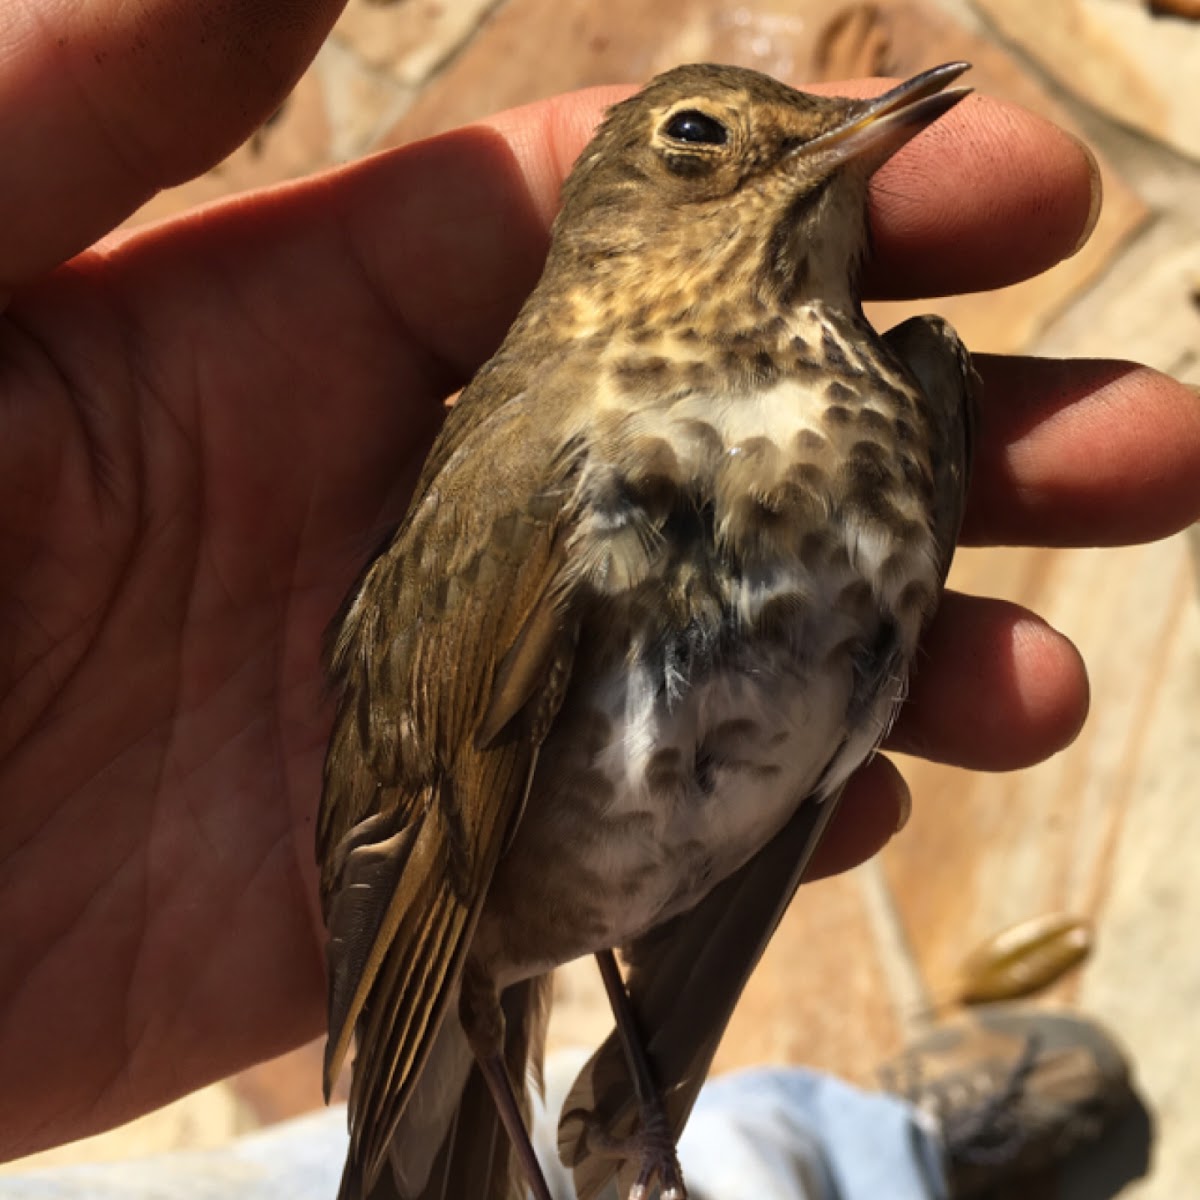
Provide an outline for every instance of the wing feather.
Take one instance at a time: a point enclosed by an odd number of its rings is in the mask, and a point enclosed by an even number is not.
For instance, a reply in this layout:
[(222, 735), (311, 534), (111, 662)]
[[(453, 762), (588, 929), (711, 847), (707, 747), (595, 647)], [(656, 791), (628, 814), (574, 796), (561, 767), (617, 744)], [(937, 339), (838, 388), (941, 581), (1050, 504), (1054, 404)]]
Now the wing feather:
[[(514, 1200), (525, 1195), (525, 1182), (483, 1075), (474, 1066), (458, 1107), (450, 1134), (439, 1152), (428, 1189), (419, 1200)], [(547, 974), (522, 982), (506, 990), (501, 999), (505, 1018), (504, 1056), (528, 1125), (532, 1122), (528, 1086), (522, 1086), (528, 1073), (534, 1086), (541, 1087), (541, 1071), (551, 995), (551, 974)]]
[(350, 1097), (351, 1140), (346, 1178), (363, 1196), (374, 1186), (387, 1159), (387, 1145), (420, 1075), (457, 984), (492, 874), (522, 808), (542, 739), (565, 690), (574, 643), (563, 579), (563, 548), (570, 525), (571, 458), (548, 445), (517, 457), (500, 454), (498, 445), (523, 432), (520, 396), (464, 432), (463, 421), (392, 543), (372, 565), (345, 611), (332, 653), (332, 673), (340, 694), (327, 760), (317, 842), (322, 871), (322, 901), (329, 929), (330, 1033), (325, 1082), (329, 1087), (355, 1036), (359, 1051)]

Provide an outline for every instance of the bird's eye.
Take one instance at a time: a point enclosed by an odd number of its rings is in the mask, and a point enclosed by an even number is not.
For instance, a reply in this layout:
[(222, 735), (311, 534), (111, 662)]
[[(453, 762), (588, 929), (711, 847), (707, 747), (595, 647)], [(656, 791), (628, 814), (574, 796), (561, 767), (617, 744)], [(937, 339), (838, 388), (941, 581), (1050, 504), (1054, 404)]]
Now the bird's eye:
[(721, 122), (705, 113), (695, 110), (685, 110), (674, 114), (667, 122), (664, 128), (665, 135), (673, 140), (690, 144), (721, 145), (727, 143), (728, 131)]

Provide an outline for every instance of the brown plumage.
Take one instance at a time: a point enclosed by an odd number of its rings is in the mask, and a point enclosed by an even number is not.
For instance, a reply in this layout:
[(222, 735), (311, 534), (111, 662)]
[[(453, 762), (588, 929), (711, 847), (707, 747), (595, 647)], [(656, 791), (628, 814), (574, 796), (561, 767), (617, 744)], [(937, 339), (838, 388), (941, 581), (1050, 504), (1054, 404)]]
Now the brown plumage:
[[(846, 778), (878, 744), (901, 699), (918, 636), (933, 610), (953, 551), (965, 489), (972, 373), (964, 350), (944, 323), (922, 318), (879, 338), (861, 315), (856, 278), (866, 243), (866, 188), (872, 170), (964, 94), (941, 91), (964, 67), (930, 71), (873, 103), (810, 97), (753, 72), (707, 65), (675, 69), (611, 112), (568, 180), (544, 276), (499, 351), (460, 396), (426, 465), (404, 522), (348, 602), (336, 636), (331, 672), (340, 695), (317, 833), (331, 972), (327, 1084), (357, 1041), (343, 1199), (501, 1200), (542, 1186), (521, 1139), (529, 1115), (524, 1073), (540, 1069), (550, 970), (577, 955), (626, 947), (634, 1018), (673, 1133), (682, 1126), (736, 998), (798, 881)], [(568, 1104), (561, 1145), (585, 1200), (621, 1165), (594, 1152), (605, 1138), (654, 1125), (658, 1099), (630, 1077), (618, 1041), (610, 1039), (582, 1075)], [(623, 1179), (677, 1185), (670, 1147), (647, 1137), (628, 1143)], [(520, 1153), (514, 1158), (487, 1091), (497, 1095)]]

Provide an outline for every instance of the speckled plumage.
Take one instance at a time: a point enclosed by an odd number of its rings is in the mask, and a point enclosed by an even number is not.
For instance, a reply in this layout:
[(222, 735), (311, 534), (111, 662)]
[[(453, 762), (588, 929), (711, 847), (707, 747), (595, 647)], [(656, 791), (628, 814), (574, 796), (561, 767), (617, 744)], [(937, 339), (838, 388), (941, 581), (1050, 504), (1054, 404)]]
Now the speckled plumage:
[[(611, 113), (569, 180), (544, 277), (497, 354), (462, 394), (433, 450), (404, 523), (347, 604), (332, 659), (341, 702), (328, 754), (319, 836), (331, 975), (330, 1074), (358, 1035), (344, 1197), (507, 1197), (519, 1188), (472, 1069), (471, 1048), (503, 1051), (519, 1088), (522, 1064), (540, 1062), (546, 972), (570, 958), (616, 946), (631, 948), (630, 989), (647, 1031), (676, 1126), (685, 1118), (731, 1006), (813, 848), (814, 806), (831, 799), (882, 738), (902, 697), (919, 635), (936, 605), (957, 532), (968, 466), (969, 360), (947, 325), (923, 318), (880, 338), (863, 319), (857, 295), (868, 176), (881, 160), (959, 96), (938, 92), (958, 69), (913, 86), (895, 118), (862, 102), (811, 98), (749, 71), (693, 66), (668, 73)], [(733, 966), (699, 986), (721, 999), (697, 1004), (663, 978), (703, 933), (716, 898), (736, 918), (740, 883), (757, 872), (769, 901), (749, 903)], [(605, 1045), (572, 1096), (615, 1130), (631, 1126), (619, 1057)], [(584, 1200), (617, 1168), (591, 1152), (577, 1115), (564, 1125), (564, 1147)], [(725, 140), (699, 146), (671, 136), (680, 113), (717, 122)], [(845, 129), (880, 129), (880, 147)]]

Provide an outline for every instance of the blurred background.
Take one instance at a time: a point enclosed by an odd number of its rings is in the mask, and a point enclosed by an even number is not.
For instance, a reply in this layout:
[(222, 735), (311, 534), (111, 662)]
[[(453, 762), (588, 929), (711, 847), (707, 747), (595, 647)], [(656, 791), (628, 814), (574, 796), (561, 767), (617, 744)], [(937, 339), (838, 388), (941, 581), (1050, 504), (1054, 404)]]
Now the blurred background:
[[(1200, 1196), (1200, 989), (1200, 607), (1187, 536), (1154, 545), (1115, 551), (986, 550), (962, 552), (951, 582), (962, 591), (993, 593), (1035, 608), (1078, 643), (1091, 669), (1094, 711), (1073, 747), (1034, 770), (993, 777), (905, 761), (916, 804), (911, 823), (880, 858), (850, 874), (806, 888), (781, 928), (736, 1015), (718, 1057), (718, 1069), (763, 1062), (807, 1062), (870, 1086), (875, 1065), (961, 995), (966, 954), (1017, 922), (1062, 913), (1061, 934), (1048, 953), (1065, 962), (1086, 942), (1091, 953), (1042, 993), (1100, 1017), (1125, 1040), (1156, 1130), (1150, 1175), (1119, 1194), (1161, 1200)], [(295, 177), (555, 92), (591, 84), (640, 81), (679, 62), (714, 61), (749, 65), (796, 84), (874, 74), (906, 75), (952, 58), (971, 61), (970, 86), (1045, 114), (1086, 140), (1101, 161), (1106, 206), (1088, 247), (1049, 273), (1014, 288), (926, 304), (873, 306), (872, 319), (887, 326), (914, 311), (940, 311), (975, 351), (1131, 358), (1200, 384), (1200, 0), (747, 0), (352, 0), (312, 67), (277, 114), (228, 160), (197, 180), (157, 197), (135, 220), (154, 219), (223, 195)], [(203, 1091), (120, 1130), (39, 1156), (36, 1162), (92, 1162), (181, 1147), (199, 1148), (319, 1106), (320, 1047), (314, 1044)], [(595, 1043), (611, 1021), (591, 962), (560, 972), (552, 1043)]]

